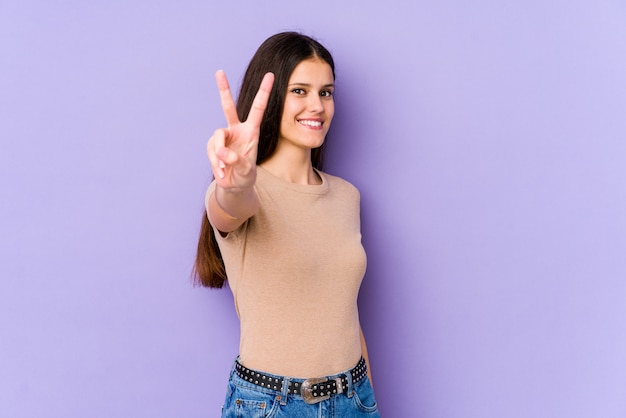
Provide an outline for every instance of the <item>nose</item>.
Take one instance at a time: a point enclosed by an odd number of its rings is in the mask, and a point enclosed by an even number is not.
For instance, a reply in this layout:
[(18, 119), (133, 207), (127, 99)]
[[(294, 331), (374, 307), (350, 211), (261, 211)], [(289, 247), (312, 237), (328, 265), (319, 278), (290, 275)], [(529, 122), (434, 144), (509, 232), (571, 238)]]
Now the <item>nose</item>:
[(312, 94), (308, 96), (307, 109), (309, 111), (313, 113), (320, 113), (323, 111), (324, 107), (323, 108), (322, 98), (317, 94)]

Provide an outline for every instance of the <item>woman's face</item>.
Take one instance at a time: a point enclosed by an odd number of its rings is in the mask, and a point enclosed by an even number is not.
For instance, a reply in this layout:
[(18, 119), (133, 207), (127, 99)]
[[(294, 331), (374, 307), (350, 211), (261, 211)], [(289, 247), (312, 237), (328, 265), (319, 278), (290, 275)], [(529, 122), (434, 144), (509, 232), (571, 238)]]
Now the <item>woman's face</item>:
[(325, 62), (317, 58), (312, 58), (302, 61), (297, 65), (289, 78), (280, 127), (279, 138), (279, 145), (284, 146), (288, 145), (310, 149), (316, 148), (322, 145), (327, 133), (334, 114), (334, 80), (331, 67)]

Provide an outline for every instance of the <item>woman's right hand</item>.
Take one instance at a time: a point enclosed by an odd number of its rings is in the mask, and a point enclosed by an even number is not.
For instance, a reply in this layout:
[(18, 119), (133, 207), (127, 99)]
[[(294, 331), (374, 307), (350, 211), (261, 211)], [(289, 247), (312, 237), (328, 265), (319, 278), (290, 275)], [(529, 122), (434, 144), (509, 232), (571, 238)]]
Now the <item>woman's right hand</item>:
[(239, 191), (252, 187), (256, 180), (256, 162), (261, 121), (267, 104), (274, 80), (274, 75), (270, 73), (265, 74), (253, 102), (246, 122), (241, 122), (237, 114), (236, 108), (225, 73), (220, 70), (215, 75), (221, 99), (222, 108), (225, 115), (228, 127), (216, 130), (207, 143), (207, 152), (217, 185), (226, 190)]

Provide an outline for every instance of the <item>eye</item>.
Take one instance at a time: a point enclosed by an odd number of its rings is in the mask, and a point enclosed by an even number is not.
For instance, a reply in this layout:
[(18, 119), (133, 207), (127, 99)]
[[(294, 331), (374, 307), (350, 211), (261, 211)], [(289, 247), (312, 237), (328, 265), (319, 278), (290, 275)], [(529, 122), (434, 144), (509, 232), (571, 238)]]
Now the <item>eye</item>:
[(320, 96), (325, 97), (331, 97), (333, 95), (333, 91), (327, 90), (325, 90), (320, 92)]
[(300, 88), (295, 88), (291, 90), (291, 92), (298, 95), (302, 95), (306, 94), (306, 91), (304, 89)]

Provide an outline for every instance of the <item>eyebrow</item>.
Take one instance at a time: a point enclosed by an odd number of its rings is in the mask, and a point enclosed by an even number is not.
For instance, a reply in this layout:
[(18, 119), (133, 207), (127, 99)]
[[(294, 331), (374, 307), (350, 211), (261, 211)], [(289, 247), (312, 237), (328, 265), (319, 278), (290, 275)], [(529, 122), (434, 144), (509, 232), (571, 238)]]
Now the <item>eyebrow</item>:
[[(311, 84), (307, 83), (306, 83), (295, 82), (293, 83), (288, 84), (288, 87), (294, 86), (298, 86), (311, 87)], [(331, 83), (332, 84), (327, 84), (322, 86), (322, 88), (327, 88), (331, 87), (334, 88), (335, 86), (335, 85)]]

